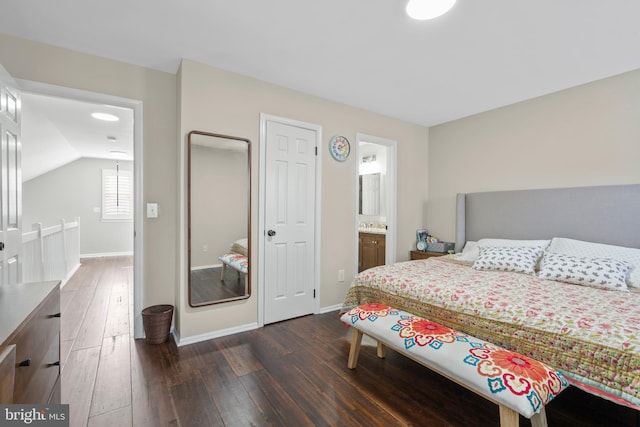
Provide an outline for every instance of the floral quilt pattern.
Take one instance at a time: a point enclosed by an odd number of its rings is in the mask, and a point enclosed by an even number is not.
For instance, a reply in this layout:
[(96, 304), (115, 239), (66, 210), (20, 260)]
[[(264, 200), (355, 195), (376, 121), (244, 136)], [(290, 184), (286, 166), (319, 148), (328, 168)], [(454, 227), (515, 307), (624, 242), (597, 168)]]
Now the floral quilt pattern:
[(469, 266), (446, 257), (440, 257), (376, 267), (365, 271), (357, 276), (349, 289), (341, 313), (363, 304), (374, 303), (390, 306), (436, 322), (441, 325), (476, 337), (559, 369), (575, 385), (588, 391), (633, 408), (640, 409), (640, 293), (622, 293), (542, 279), (535, 276), (503, 271), (477, 271)]

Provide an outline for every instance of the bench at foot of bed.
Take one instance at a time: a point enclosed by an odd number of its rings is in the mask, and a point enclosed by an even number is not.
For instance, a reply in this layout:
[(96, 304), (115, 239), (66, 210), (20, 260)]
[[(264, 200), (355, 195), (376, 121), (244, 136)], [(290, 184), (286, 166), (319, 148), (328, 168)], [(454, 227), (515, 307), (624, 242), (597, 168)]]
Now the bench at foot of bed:
[(359, 306), (343, 314), (340, 320), (354, 328), (348, 362), (349, 370), (356, 367), (363, 334), (377, 340), (377, 357), (384, 358), (384, 345), (389, 347), (487, 399), (499, 405), (501, 427), (518, 427), (520, 414), (530, 419), (533, 427), (545, 427), (547, 423), (544, 406), (568, 386), (568, 382), (560, 372), (532, 359), (403, 311), (385, 305), (372, 303)]
[(224, 284), (224, 279), (227, 265), (237, 271), (238, 275), (238, 281), (240, 278), (240, 273), (244, 274), (245, 284), (247, 283), (248, 265), (248, 260), (247, 256), (237, 253), (233, 252), (229, 252), (217, 258), (222, 262), (221, 276), (221, 280)]

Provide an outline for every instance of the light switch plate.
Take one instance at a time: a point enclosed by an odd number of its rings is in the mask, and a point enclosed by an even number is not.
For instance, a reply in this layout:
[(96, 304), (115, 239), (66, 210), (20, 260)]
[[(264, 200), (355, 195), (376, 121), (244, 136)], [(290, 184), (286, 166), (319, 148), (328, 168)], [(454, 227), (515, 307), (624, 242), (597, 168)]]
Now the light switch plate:
[(158, 204), (156, 203), (147, 203), (147, 218), (158, 218)]

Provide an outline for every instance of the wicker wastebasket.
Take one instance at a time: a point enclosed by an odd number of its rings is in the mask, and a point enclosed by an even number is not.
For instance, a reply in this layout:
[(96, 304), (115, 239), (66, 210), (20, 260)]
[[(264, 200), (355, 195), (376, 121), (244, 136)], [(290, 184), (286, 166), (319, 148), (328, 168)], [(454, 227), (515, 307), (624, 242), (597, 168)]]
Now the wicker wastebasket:
[(174, 308), (173, 305), (153, 305), (142, 310), (143, 325), (146, 337), (146, 342), (149, 344), (161, 344), (168, 340), (169, 337)]

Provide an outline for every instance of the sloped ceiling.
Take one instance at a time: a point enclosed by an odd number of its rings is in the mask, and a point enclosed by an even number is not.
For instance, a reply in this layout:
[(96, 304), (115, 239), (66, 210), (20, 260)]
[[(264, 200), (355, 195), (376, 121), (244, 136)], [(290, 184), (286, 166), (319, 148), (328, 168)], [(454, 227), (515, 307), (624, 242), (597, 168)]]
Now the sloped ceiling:
[[(24, 182), (80, 158), (99, 158), (133, 160), (133, 111), (129, 109), (28, 93), (22, 93), (22, 176)], [(120, 119), (116, 122), (107, 122), (94, 119), (91, 115), (94, 111), (113, 114)]]

